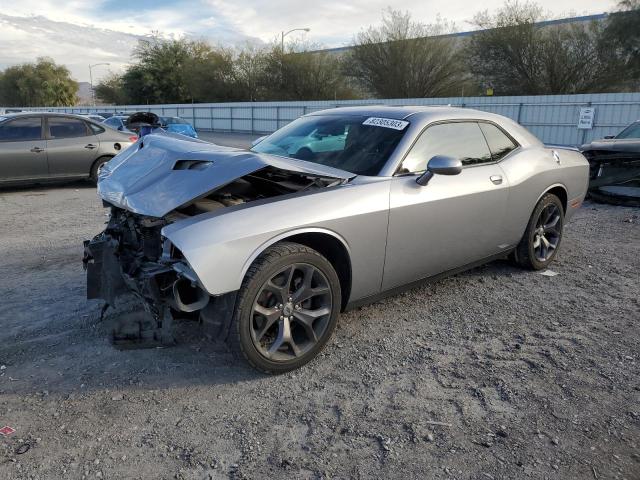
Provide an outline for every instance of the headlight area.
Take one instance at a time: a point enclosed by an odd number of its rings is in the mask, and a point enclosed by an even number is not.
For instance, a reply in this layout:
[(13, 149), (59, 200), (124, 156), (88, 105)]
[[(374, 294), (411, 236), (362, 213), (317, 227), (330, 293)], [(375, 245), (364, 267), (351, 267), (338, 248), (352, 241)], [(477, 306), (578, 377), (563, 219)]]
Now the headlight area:
[(140, 309), (130, 314), (119, 314), (117, 323), (112, 330), (112, 343), (128, 348), (144, 348), (175, 343), (174, 321), (194, 321), (207, 328), (209, 334), (220, 335), (229, 322), (235, 299), (235, 293), (216, 297), (210, 296), (201, 285), (195, 273), (188, 264), (179, 250), (161, 235), (161, 228), (168, 224), (168, 220), (135, 215), (112, 206), (108, 227), (93, 239), (85, 241), (83, 262), (87, 273), (87, 299), (104, 299), (103, 315), (109, 307), (119, 308), (121, 303), (129, 305), (132, 301), (140, 303)]

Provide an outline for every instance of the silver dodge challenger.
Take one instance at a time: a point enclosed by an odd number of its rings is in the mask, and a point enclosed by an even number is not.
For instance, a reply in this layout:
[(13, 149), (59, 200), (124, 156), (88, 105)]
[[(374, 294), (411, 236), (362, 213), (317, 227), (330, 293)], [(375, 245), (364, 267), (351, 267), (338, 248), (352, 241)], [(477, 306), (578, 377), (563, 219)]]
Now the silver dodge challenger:
[(315, 357), (331, 337), (340, 312), (378, 300), (387, 295), (506, 256), (526, 269), (544, 269), (552, 262), (560, 247), (564, 226), (580, 206), (587, 191), (589, 164), (578, 151), (548, 148), (520, 125), (502, 116), (473, 110), (444, 107), (397, 107), (367, 106), (330, 109), (303, 116), (255, 144), (249, 152), (162, 133), (148, 135), (107, 163), (99, 173), (98, 193), (111, 215), (105, 230), (84, 244), (88, 298), (104, 299), (106, 308), (125, 296), (141, 301), (144, 313), (123, 315), (113, 328), (113, 342), (143, 346), (174, 343), (173, 327), (176, 321), (197, 321), (207, 333), (226, 341), (232, 351), (258, 369), (272, 374), (296, 369)]

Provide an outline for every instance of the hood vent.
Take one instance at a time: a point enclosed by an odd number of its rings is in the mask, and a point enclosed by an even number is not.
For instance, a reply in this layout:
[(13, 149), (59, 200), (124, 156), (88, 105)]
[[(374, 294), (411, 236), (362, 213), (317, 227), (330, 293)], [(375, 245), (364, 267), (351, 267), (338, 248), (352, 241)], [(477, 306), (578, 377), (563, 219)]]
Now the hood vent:
[(213, 164), (213, 161), (195, 160), (179, 160), (174, 164), (173, 170), (203, 170), (207, 168)]

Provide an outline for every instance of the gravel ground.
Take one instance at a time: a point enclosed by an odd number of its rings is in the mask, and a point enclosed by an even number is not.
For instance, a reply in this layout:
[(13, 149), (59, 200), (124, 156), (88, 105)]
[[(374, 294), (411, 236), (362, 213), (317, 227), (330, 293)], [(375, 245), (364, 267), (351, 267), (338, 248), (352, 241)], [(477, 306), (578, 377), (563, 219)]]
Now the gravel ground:
[(224, 346), (202, 338), (194, 324), (181, 327), (179, 346), (165, 349), (117, 351), (107, 341), (108, 325), (119, 313), (113, 312), (100, 322), (100, 302), (84, 300), (85, 282), (80, 260), (82, 240), (98, 232), (106, 218), (93, 188), (80, 184), (57, 188), (0, 191), (0, 426), (11, 425), (17, 432), (0, 439), (0, 478), (298, 478), (587, 479), (640, 478), (640, 328), (639, 321), (640, 210), (586, 203), (569, 225), (551, 277), (518, 269), (505, 262), (497, 262), (343, 315), (335, 335), (321, 356), (301, 370), (273, 378), (259, 374), (234, 360)]

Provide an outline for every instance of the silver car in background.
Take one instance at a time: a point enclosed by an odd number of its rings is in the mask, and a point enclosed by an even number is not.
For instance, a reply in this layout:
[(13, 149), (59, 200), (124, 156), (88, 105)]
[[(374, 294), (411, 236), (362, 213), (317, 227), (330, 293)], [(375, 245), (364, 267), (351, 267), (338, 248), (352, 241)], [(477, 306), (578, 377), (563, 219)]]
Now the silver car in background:
[[(171, 325), (175, 320), (196, 319), (210, 332), (226, 340), (233, 352), (264, 372), (277, 373), (297, 368), (316, 356), (332, 334), (340, 311), (372, 302), (389, 294), (507, 256), (526, 269), (544, 269), (554, 260), (561, 243), (564, 226), (580, 206), (587, 191), (589, 165), (578, 151), (548, 148), (521, 126), (503, 116), (467, 109), (436, 107), (387, 107), (366, 106), (331, 109), (306, 115), (262, 140), (249, 151), (221, 147), (165, 134), (152, 134), (105, 166), (100, 175), (98, 193), (111, 212), (107, 229), (85, 244), (88, 298), (101, 298), (112, 306), (120, 295), (133, 292), (146, 306), (146, 315), (126, 318), (114, 330), (114, 342), (172, 343)], [(313, 148), (320, 141), (332, 148)], [(302, 145), (304, 137), (314, 145)]]
[(28, 183), (40, 183), (87, 178), (96, 181), (98, 172), (103, 164), (128, 147), (137, 140), (137, 135), (130, 133), (122, 133), (80, 115), (30, 112), (0, 115), (0, 185), (14, 185)]

